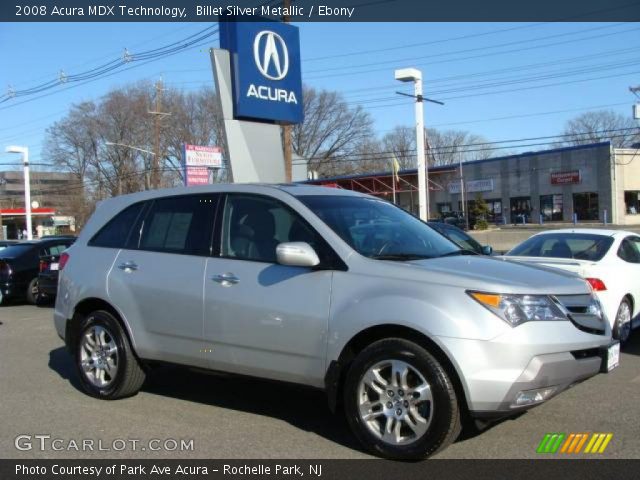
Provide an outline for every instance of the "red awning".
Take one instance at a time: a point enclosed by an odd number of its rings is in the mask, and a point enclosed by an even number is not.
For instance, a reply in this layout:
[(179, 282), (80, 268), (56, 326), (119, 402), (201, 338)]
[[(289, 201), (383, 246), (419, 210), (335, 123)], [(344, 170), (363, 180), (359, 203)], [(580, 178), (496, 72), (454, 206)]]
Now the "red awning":
[[(0, 214), (3, 216), (26, 216), (26, 212), (24, 208), (16, 208), (14, 209), (0, 209)], [(36, 208), (31, 210), (31, 215), (55, 215), (55, 209), (51, 208)]]

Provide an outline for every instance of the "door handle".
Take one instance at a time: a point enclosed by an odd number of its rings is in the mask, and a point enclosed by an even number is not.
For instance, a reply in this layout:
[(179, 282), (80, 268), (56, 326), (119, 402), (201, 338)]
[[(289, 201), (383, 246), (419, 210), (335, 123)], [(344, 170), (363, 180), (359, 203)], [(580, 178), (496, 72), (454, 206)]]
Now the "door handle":
[(228, 272), (223, 274), (215, 275), (210, 278), (214, 281), (221, 284), (223, 286), (230, 286), (239, 283), (239, 279), (232, 273)]
[(118, 265), (118, 268), (124, 271), (135, 271), (138, 269), (138, 265), (135, 262), (131, 261), (127, 261)]

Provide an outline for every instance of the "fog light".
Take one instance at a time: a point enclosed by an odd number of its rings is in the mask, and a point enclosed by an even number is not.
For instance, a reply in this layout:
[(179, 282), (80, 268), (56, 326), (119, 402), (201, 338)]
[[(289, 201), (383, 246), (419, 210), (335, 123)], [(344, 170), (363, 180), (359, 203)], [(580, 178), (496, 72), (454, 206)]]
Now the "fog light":
[(535, 404), (543, 402), (549, 398), (557, 391), (557, 387), (554, 386), (537, 389), (524, 391), (520, 391), (516, 396), (515, 400), (510, 407), (518, 407), (522, 406)]

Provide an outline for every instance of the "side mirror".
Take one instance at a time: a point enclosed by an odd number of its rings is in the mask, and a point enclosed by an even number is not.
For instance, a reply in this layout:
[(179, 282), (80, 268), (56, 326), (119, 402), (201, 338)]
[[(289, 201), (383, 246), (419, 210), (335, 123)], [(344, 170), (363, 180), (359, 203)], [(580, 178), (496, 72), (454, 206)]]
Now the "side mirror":
[(276, 249), (277, 262), (282, 265), (288, 266), (309, 267), (317, 266), (320, 262), (319, 258), (314, 249), (307, 242), (285, 242), (279, 244)]
[(485, 255), (490, 255), (493, 253), (493, 249), (491, 246), (487, 245), (483, 246), (482, 247), (482, 253)]

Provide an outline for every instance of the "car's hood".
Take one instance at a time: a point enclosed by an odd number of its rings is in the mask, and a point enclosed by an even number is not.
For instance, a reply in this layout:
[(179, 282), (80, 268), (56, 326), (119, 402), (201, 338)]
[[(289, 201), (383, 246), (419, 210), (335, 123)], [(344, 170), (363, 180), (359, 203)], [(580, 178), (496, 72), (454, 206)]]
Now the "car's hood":
[[(461, 287), (467, 289), (500, 293), (520, 293), (566, 295), (591, 293), (587, 283), (575, 274), (551, 268), (535, 266), (504, 260), (499, 258), (476, 255), (457, 256), (401, 262), (377, 261), (392, 269), (394, 274), (401, 276), (401, 278)], [(393, 272), (386, 270), (388, 274)]]

